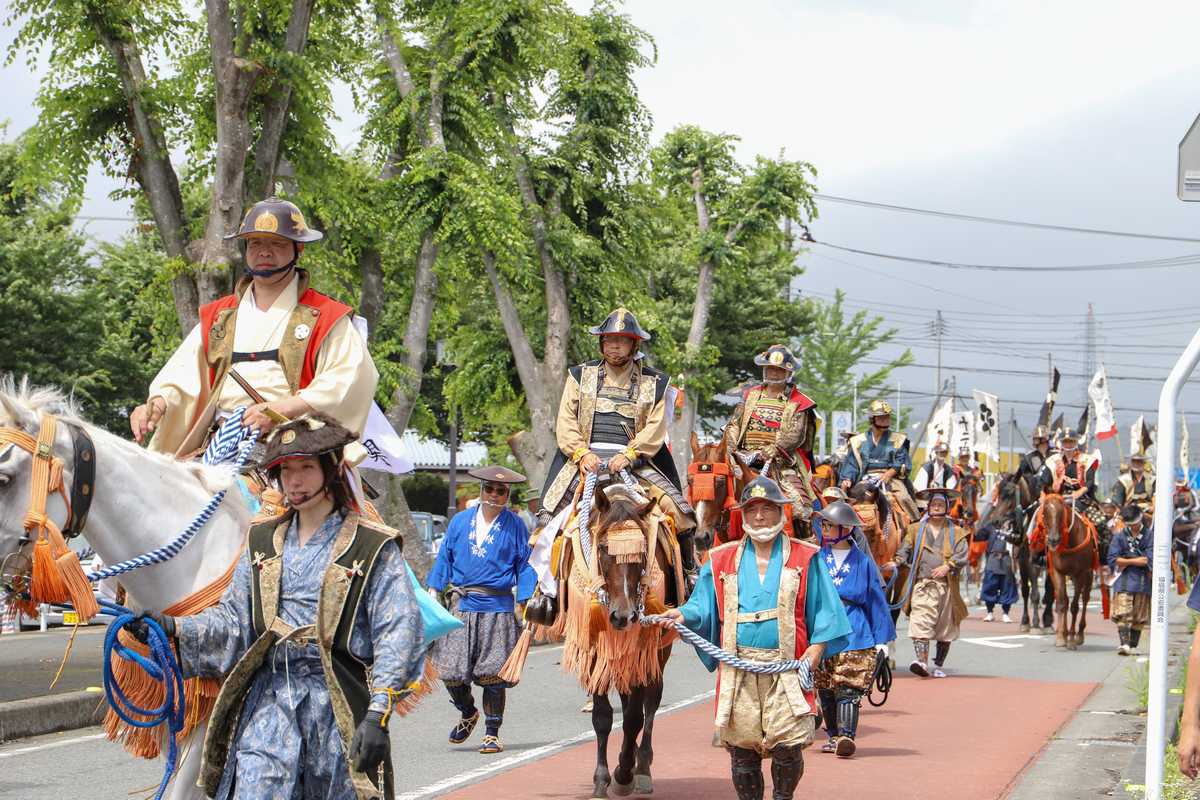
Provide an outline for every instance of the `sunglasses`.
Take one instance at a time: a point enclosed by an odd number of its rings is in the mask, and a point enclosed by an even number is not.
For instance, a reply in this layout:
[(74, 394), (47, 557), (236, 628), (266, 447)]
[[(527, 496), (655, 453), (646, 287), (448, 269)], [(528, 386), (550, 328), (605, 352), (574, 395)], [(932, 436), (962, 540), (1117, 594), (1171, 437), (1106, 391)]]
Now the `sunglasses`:
[(508, 492), (508, 487), (504, 484), (496, 484), (484, 483), (482, 486), (482, 493), (496, 495), (506, 495)]

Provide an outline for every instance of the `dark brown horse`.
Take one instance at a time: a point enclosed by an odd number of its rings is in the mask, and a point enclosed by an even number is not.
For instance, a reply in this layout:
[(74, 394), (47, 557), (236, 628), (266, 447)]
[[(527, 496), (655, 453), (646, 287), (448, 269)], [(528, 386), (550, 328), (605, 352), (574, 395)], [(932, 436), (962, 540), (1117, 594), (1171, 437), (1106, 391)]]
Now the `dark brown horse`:
[[(643, 614), (663, 613), (669, 600), (676, 604), (682, 595), (682, 574), (676, 567), (680, 558), (666, 555), (673, 536), (667, 520), (648, 502), (621, 486), (597, 493), (590, 555), (583, 552), (584, 543), (575, 538), (569, 570), (563, 668), (574, 673), (593, 700), (592, 721), (597, 740), (597, 762), (593, 777), (593, 798), (607, 797), (610, 785), (616, 796), (652, 793), (653, 725), (663, 695), (663, 670), (676, 635), (657, 626), (643, 626), (638, 622)], [(623, 736), (616, 769), (610, 774), (606, 749), (613, 722), (613, 708), (607, 696), (611, 688), (617, 690), (621, 701)]]
[(1029, 520), (1025, 512), (1034, 502), (1035, 497), (1025, 477), (1013, 472), (1002, 476), (996, 487), (996, 499), (980, 522), (980, 527), (991, 525), (1003, 532), (1017, 546), (1014, 561), (1017, 568), (1019, 585), (1023, 602), (1023, 608), (1020, 628), (1021, 632), (1040, 631), (1043, 568), (1033, 557), (1028, 536)]
[[(1047, 557), (1055, 592), (1056, 644), (1073, 651), (1083, 644), (1086, 625), (1086, 612), (1095, 571), (1098, 567), (1097, 537), (1094, 526), (1082, 515), (1066, 504), (1061, 494), (1046, 494), (1041, 501), (1039, 532), (1044, 532)], [(1068, 603), (1067, 583), (1069, 579), (1074, 590)]]
[(698, 561), (704, 564), (709, 549), (730, 540), (728, 535), (731, 513), (745, 485), (753, 480), (759, 473), (737, 459), (729, 452), (724, 438), (716, 442), (702, 445), (694, 432), (691, 438), (692, 458), (688, 468), (687, 483), (687, 496), (696, 514), (697, 525), (694, 538)]

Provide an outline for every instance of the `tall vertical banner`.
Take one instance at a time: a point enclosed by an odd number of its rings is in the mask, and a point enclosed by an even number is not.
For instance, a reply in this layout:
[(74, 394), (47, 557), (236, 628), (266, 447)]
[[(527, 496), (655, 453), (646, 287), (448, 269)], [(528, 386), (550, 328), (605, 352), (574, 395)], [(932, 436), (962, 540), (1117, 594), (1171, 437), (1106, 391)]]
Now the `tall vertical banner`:
[(1145, 426), (1144, 415), (1139, 415), (1131, 427), (1130, 436), (1130, 454), (1141, 453), (1145, 454), (1142, 446), (1145, 434), (1144, 431)]
[(986, 453), (990, 459), (999, 460), (999, 419), (998, 396), (978, 390), (973, 390), (973, 395), (976, 407), (975, 412), (975, 431), (973, 451)]
[(951, 437), (950, 442), (952, 456), (956, 458), (964, 447), (974, 453), (975, 449), (975, 415), (973, 411), (959, 411), (952, 415)]
[(948, 398), (935, 411), (929, 422), (924, 448), (927, 460), (931, 460), (934, 446), (940, 442), (950, 443), (952, 432), (952, 399)]
[(1096, 417), (1095, 428), (1096, 439), (1103, 440), (1116, 436), (1118, 432), (1115, 416), (1109, 390), (1109, 384), (1104, 367), (1102, 365), (1089, 383), (1088, 392), (1094, 408)]
[(1180, 452), (1179, 456), (1183, 479), (1187, 480), (1190, 476), (1189, 467), (1189, 434), (1186, 415), (1181, 412), (1180, 429), (1181, 435)]

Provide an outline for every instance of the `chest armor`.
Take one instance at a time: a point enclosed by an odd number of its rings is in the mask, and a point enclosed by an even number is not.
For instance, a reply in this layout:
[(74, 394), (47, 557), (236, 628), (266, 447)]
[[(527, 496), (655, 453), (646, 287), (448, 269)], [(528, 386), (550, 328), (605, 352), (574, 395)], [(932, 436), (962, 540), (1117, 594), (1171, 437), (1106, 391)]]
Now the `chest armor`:
[(893, 448), (889, 436), (884, 438), (877, 444), (872, 442), (870, 434), (867, 435), (861, 449), (864, 465), (868, 470), (885, 469), (891, 466), (891, 459)]
[(592, 421), (591, 441), (626, 446), (635, 434), (638, 415), (638, 405), (635, 397), (636, 373), (631, 378), (629, 387), (616, 387), (604, 384), (597, 392), (595, 410)]
[(1126, 492), (1126, 502), (1129, 503), (1135, 502), (1141, 504), (1149, 502), (1151, 498), (1150, 483), (1144, 477), (1138, 481), (1134, 481), (1130, 475), (1127, 479)]
[(787, 402), (783, 399), (773, 399), (762, 396), (758, 400), (755, 408), (748, 421), (743, 437), (743, 446), (749, 449), (763, 449), (774, 444), (779, 434), (782, 418)]

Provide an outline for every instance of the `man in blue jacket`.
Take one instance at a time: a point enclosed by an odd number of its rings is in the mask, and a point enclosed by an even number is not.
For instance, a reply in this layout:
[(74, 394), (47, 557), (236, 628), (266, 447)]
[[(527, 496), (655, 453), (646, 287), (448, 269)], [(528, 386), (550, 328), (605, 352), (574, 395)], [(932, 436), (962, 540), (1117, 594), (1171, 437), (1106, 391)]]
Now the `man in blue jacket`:
[(1112, 618), (1117, 625), (1120, 643), (1118, 654), (1129, 655), (1136, 652), (1142, 630), (1149, 620), (1151, 585), (1149, 555), (1153, 545), (1151, 533), (1143, 524), (1143, 511), (1136, 504), (1125, 505), (1121, 512), (1124, 528), (1113, 535), (1108, 549), (1107, 560), (1114, 592)]

